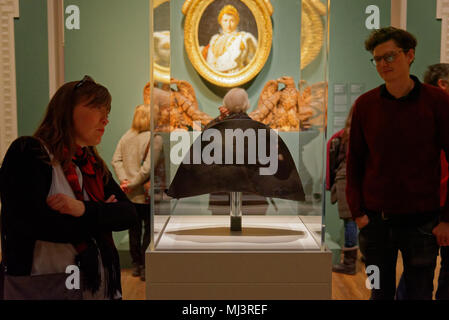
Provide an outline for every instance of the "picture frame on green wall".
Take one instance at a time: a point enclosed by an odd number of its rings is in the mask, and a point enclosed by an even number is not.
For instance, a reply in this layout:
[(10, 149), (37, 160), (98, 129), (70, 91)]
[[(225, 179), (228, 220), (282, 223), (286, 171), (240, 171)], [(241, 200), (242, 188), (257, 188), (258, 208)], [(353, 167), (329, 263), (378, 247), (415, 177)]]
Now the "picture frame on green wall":
[[(184, 2), (183, 12), (186, 16), (184, 24), (184, 46), (190, 61), (197, 72), (207, 81), (220, 87), (235, 87), (251, 81), (263, 68), (270, 54), (272, 41), (272, 25), (271, 18), (272, 8), (268, 1), (260, 0), (211, 0), (201, 1), (197, 0), (189, 1)], [(221, 30), (214, 34), (213, 30)]]

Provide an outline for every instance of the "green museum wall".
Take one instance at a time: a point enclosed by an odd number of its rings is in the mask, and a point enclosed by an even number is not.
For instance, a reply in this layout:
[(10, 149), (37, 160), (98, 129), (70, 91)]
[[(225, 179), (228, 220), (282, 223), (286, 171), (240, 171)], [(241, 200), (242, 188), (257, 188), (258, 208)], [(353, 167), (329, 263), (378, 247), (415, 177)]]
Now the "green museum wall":
[(108, 88), (112, 96), (112, 108), (109, 117), (110, 122), (106, 129), (102, 142), (98, 149), (109, 166), (117, 143), (121, 136), (130, 128), (135, 107), (143, 102), (143, 88), (149, 79), (149, 0), (141, 0), (126, 1), (121, 0), (65, 0), (65, 6), (72, 4), (80, 7), (80, 30), (65, 30), (65, 81), (78, 81), (86, 74), (92, 76), (95, 80)]
[(48, 59), (47, 5), (46, 7), (47, 0), (19, 0), (19, 18), (14, 19), (15, 45), (16, 73), (17, 97), (17, 112), (18, 132), (19, 136), (26, 135), (32, 135), (42, 119), (44, 112), (49, 101), (49, 82)]
[(415, 61), (411, 68), (411, 73), (414, 74), (423, 80), (423, 75), (428, 66), (440, 62), (441, 32), (441, 20), (436, 20), (436, 1), (408, 0), (407, 21), (407, 30), (416, 36), (418, 43), (415, 53)]

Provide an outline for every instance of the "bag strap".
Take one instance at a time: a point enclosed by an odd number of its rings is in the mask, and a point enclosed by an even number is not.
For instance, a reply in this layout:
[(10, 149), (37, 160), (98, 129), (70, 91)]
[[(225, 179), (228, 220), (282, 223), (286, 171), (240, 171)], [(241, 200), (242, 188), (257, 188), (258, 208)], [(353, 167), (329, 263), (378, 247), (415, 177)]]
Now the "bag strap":
[[(147, 144), (145, 151), (144, 156), (142, 160), (142, 164), (144, 162), (148, 154), (150, 146), (151, 138), (150, 140)], [(160, 134), (155, 134), (155, 136), (157, 136)]]
[(148, 141), (145, 151), (144, 156), (142, 160), (142, 164), (144, 162), (147, 156), (149, 151), (150, 143), (151, 139), (150, 141)]

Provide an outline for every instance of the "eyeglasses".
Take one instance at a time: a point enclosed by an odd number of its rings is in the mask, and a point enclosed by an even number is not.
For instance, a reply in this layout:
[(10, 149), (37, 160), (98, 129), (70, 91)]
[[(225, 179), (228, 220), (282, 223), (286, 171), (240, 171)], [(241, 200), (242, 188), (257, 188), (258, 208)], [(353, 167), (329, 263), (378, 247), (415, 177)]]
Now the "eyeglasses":
[(387, 63), (392, 63), (396, 58), (400, 52), (407, 52), (403, 50), (397, 50), (399, 51), (394, 51), (387, 53), (382, 56), (375, 56), (369, 60), (373, 63), (374, 66), (377, 66), (383, 60)]
[(86, 75), (85, 75), (82, 80), (77, 83), (74, 88), (74, 90), (78, 89), (79, 88), (86, 82), (91, 81), (89, 82), (94, 82), (95, 84), (95, 81), (90, 76)]

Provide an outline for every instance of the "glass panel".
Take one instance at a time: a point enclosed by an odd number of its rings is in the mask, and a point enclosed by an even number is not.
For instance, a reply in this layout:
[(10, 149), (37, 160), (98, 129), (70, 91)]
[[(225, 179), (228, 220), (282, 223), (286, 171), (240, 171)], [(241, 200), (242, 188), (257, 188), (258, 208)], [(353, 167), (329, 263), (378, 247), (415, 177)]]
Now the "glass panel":
[[(148, 103), (152, 105), (153, 133), (151, 146), (152, 166), (151, 204), (153, 219), (153, 250), (323, 250), (324, 159), (327, 104), (327, 37), (328, 1), (297, 0), (279, 3), (261, 0), (185, 0), (150, 1), (152, 28), (151, 80), (147, 91)], [(245, 114), (231, 108), (234, 100), (241, 104), (237, 94), (223, 102), (225, 95), (234, 87), (244, 88), (249, 97), (249, 108)], [(231, 231), (231, 193), (236, 193), (236, 204), (241, 202), (242, 231)], [(226, 114), (221, 114), (219, 107), (224, 105), (228, 107)]]

